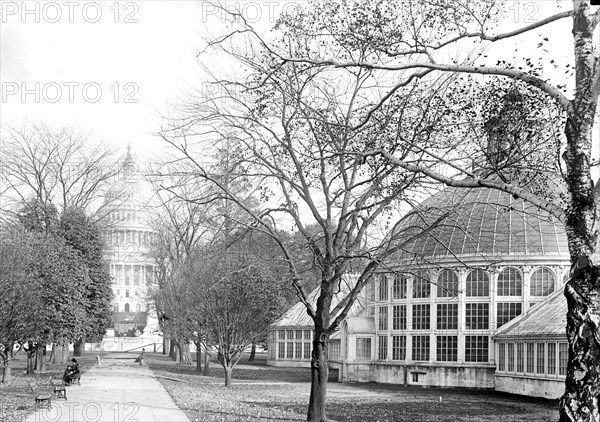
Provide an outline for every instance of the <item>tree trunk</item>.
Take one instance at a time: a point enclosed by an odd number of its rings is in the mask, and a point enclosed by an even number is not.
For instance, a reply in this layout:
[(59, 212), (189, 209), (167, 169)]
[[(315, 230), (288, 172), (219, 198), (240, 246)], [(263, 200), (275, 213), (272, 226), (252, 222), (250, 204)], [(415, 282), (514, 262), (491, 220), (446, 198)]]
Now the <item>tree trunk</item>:
[(177, 359), (176, 345), (176, 341), (172, 340), (171, 339), (169, 346), (169, 357), (174, 361), (178, 360)]
[(593, 145), (594, 121), (598, 108), (599, 85), (597, 81), (600, 63), (595, 53), (596, 9), (591, 9), (589, 0), (573, 0), (573, 33), (575, 60), (575, 95), (568, 113), (565, 131), (567, 143), (563, 156), (566, 166), (566, 180), (570, 197), (566, 213), (565, 228), (568, 236), (572, 267), (571, 277), (564, 290), (568, 305), (567, 322), (567, 336), (569, 347), (569, 359), (565, 383), (565, 392), (560, 401), (560, 422), (600, 422), (600, 340), (598, 336), (600, 316), (600, 268), (592, 260), (598, 248), (598, 205), (600, 194), (591, 177), (590, 164)]
[(27, 367), (26, 374), (29, 375), (33, 375), (35, 372), (35, 365), (36, 349), (35, 349), (30, 345), (27, 351)]
[(73, 356), (75, 356), (79, 357), (83, 355), (85, 346), (85, 339), (82, 337), (75, 341), (74, 346)]
[(65, 346), (54, 343), (53, 346), (51, 359), (51, 363), (56, 364), (60, 364), (64, 363), (64, 347)]
[(210, 356), (208, 352), (207, 348), (205, 348), (204, 355), (204, 363), (203, 374), (204, 376), (208, 376), (210, 372)]
[(46, 352), (46, 344), (44, 343), (40, 343), (36, 349), (35, 358), (35, 368), (38, 372), (43, 373), (47, 372), (46, 371), (46, 362), (45, 358)]
[(190, 349), (190, 344), (186, 342), (187, 343), (184, 343), (180, 344), (180, 362), (185, 365), (192, 365), (192, 357)]
[(256, 348), (256, 344), (257, 343), (253, 342), (251, 348), (250, 356), (249, 357), (248, 362), (254, 362), (255, 358)]
[(599, 398), (600, 394), (600, 375), (597, 370), (600, 363), (600, 342), (597, 323), (600, 312), (600, 267), (589, 265), (581, 267), (584, 260), (580, 259), (579, 263), (580, 267), (574, 273), (565, 288), (565, 295), (568, 301), (567, 328), (567, 335), (569, 346), (569, 361), (565, 383), (566, 387), (565, 392), (560, 401), (560, 422), (600, 422)]
[(163, 355), (166, 355), (168, 349), (170, 352), (170, 342), (169, 338), (165, 337), (163, 337)]
[(315, 337), (313, 341), (313, 347), (311, 365), (311, 388), (308, 411), (307, 421), (314, 422), (326, 422), (325, 407), (326, 395), (329, 370), (327, 359), (328, 343), (328, 339), (315, 330)]
[(12, 371), (10, 365), (10, 360), (6, 360), (4, 367), (3, 365), (2, 383), (7, 384), (9, 384), (12, 380)]
[(11, 357), (8, 350), (6, 348), (1, 352), (0, 353), (0, 358), (2, 358), (2, 364), (3, 368), (2, 377), (2, 383), (6, 384), (10, 383), (12, 378), (11, 369), (10, 365)]
[(201, 371), (202, 373), (202, 354), (201, 347), (199, 343), (196, 343), (196, 371), (200, 373)]
[(225, 374), (225, 386), (229, 386), (231, 385), (232, 377), (232, 369), (233, 369), (230, 365), (230, 363), (227, 363), (223, 362), (222, 364)]
[(67, 363), (67, 362), (69, 359), (69, 343), (66, 343), (61, 346), (62, 353), (60, 357), (63, 364)]

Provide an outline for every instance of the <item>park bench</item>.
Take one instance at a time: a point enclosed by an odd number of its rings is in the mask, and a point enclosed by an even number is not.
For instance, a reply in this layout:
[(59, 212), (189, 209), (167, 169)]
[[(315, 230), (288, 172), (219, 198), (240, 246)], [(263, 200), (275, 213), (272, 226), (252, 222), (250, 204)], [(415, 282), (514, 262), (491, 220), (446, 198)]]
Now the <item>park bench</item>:
[(52, 376), (50, 378), (50, 383), (53, 388), (54, 396), (56, 398), (62, 398), (66, 400), (67, 400), (66, 389), (64, 382), (62, 380), (58, 381), (55, 382)]
[(51, 406), (51, 398), (52, 398), (51, 394), (45, 393), (40, 393), (37, 391), (37, 387), (34, 383), (30, 383), (30, 388), (33, 394), (35, 401), (35, 406), (37, 410), (37, 408), (46, 407), (49, 409)]
[(79, 385), (81, 385), (80, 382), (81, 372), (76, 373), (78, 374), (74, 374), (70, 376), (70, 381), (69, 385), (72, 385), (76, 383)]

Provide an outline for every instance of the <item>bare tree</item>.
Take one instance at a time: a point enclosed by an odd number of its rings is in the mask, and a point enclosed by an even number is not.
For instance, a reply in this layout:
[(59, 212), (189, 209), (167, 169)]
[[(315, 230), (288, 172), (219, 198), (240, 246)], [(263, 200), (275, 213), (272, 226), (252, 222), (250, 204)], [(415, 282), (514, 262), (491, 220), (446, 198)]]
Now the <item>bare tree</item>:
[(158, 177), (158, 170), (153, 178), (156, 195), (161, 204), (155, 223), (157, 238), (152, 250), (153, 256), (157, 266), (157, 288), (151, 293), (157, 312), (165, 340), (165, 351), (169, 348), (173, 358), (188, 364), (192, 363), (188, 341), (195, 341), (198, 352), (202, 349), (197, 337), (196, 325), (194, 319), (194, 304), (189, 301), (189, 291), (185, 290), (190, 272), (196, 258), (195, 252), (200, 245), (207, 241), (211, 229), (210, 220), (210, 206), (203, 206), (189, 200), (201, 194), (201, 187), (187, 184), (175, 174)]
[[(308, 414), (308, 420), (324, 420), (328, 369), (327, 359), (329, 339), (349, 312), (372, 274), (382, 266), (385, 259), (428, 231), (413, 232), (394, 216), (401, 203), (413, 203), (419, 195), (416, 191), (421, 179), (419, 175), (403, 170), (385, 160), (366, 160), (352, 151), (370, 141), (379, 139), (391, 142), (396, 135), (395, 124), (403, 114), (414, 121), (414, 137), (429, 123), (419, 112), (426, 94), (418, 90), (387, 109), (378, 124), (354, 129), (350, 123), (364, 115), (365, 98), (371, 75), (369, 71), (358, 70), (342, 87), (328, 74), (292, 64), (270, 72), (268, 79), (262, 76), (274, 65), (269, 55), (252, 52), (225, 51), (231, 59), (238, 60), (250, 75), (246, 78), (216, 81), (223, 96), (217, 99), (191, 98), (183, 118), (162, 134), (165, 141), (179, 152), (180, 162), (186, 164), (189, 177), (208, 181), (222, 197), (251, 216), (253, 229), (270, 235), (280, 247), (294, 289), (314, 323), (314, 334), (311, 370), (312, 378)], [(299, 266), (301, 256), (295, 256), (277, 228), (291, 226), (310, 251), (318, 276), (319, 293), (315, 304), (306, 291), (312, 281)], [(337, 305), (332, 305), (333, 296), (340, 291), (344, 273), (358, 273)], [(215, 166), (215, 153), (228, 150), (227, 166)], [(405, 157), (423, 155), (417, 148), (396, 151)], [(244, 182), (246, 189), (237, 191), (230, 187), (237, 180)], [(255, 198), (259, 207), (248, 207), (248, 198)], [(432, 104), (432, 110), (442, 109)], [(429, 118), (437, 118), (433, 111)]]
[(113, 165), (116, 161), (114, 152), (104, 144), (92, 142), (91, 137), (68, 128), (54, 129), (43, 125), (25, 124), (21, 127), (7, 127), (2, 130), (2, 164), (3, 206), (11, 205), (9, 199), (20, 202), (33, 198), (43, 203), (51, 203), (61, 210), (71, 207), (92, 211), (90, 205), (99, 205), (98, 213), (102, 207), (99, 200), (106, 193), (106, 189), (114, 180), (120, 169)]

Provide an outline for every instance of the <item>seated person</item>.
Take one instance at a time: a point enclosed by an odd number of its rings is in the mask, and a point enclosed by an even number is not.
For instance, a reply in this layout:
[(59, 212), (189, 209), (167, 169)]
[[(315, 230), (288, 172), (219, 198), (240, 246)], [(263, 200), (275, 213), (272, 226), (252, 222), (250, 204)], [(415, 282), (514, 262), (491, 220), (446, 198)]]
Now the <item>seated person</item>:
[(77, 361), (74, 357), (73, 359), (72, 357), (71, 364), (67, 366), (63, 375), (63, 381), (68, 384), (71, 384), (76, 379), (79, 383), (80, 373)]

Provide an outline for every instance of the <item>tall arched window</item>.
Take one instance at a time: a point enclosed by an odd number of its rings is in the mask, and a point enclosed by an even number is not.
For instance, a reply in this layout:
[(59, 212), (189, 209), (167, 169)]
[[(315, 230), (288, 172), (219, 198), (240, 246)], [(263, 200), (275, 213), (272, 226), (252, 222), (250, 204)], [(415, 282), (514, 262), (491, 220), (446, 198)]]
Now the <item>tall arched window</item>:
[(553, 272), (547, 268), (539, 268), (532, 273), (530, 283), (530, 296), (546, 296), (553, 292), (555, 283), (555, 277)]
[(453, 297), (457, 296), (458, 292), (458, 279), (457, 275), (454, 271), (447, 269), (443, 269), (440, 273), (438, 277), (437, 286), (437, 297)]
[(115, 312), (119, 312), (119, 306), (116, 302), (113, 306), (113, 311)]
[(387, 301), (388, 299), (388, 279), (386, 275), (382, 273), (379, 278), (379, 300), (382, 301)]
[(428, 273), (425, 271), (420, 271), (419, 273), (414, 275), (412, 283), (413, 285), (413, 298), (426, 298), (430, 297), (430, 293), (431, 287)]
[(136, 305), (136, 312), (141, 312), (141, 306), (138, 302)]
[(124, 312), (130, 312), (130, 307), (129, 303), (126, 303), (124, 306)]
[(485, 297), (489, 296), (489, 277), (486, 271), (482, 269), (475, 269), (470, 271), (466, 279), (466, 296), (471, 297)]
[(505, 267), (502, 271), (498, 277), (497, 287), (498, 295), (501, 296), (522, 296), (522, 277), (520, 272), (517, 268), (511, 267)]

